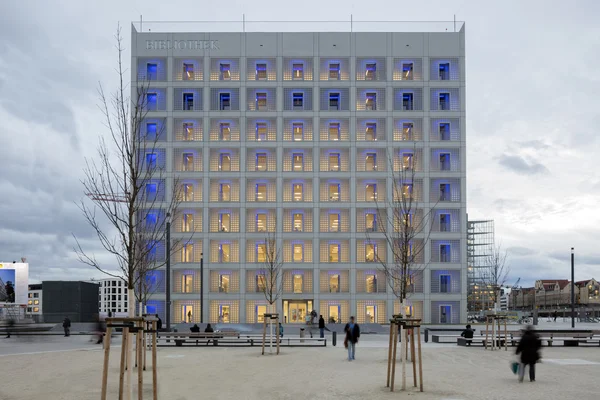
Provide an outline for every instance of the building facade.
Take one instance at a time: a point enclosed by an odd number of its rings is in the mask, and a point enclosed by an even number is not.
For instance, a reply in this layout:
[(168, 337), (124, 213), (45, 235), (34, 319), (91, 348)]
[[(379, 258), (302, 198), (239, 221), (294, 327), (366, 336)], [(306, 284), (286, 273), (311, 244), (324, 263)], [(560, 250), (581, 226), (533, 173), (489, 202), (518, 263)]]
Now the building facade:
[[(383, 233), (377, 231), (376, 215), (391, 197), (395, 176), (405, 170), (415, 171), (406, 187), (418, 206), (415, 215), (431, 215), (431, 235), (422, 235), (427, 244), (408, 304), (411, 315), (437, 324), (466, 322), (467, 292), (465, 94), (465, 26), (456, 32), (218, 33), (184, 33), (142, 32), (132, 29), (132, 97), (137, 99), (140, 87), (146, 88), (140, 101), (148, 110), (140, 133), (157, 139), (157, 148), (142, 157), (167, 171), (163, 180), (146, 184), (146, 196), (167, 201), (176, 177), (181, 185), (180, 215), (172, 222), (172, 238), (185, 240), (182, 250), (172, 255), (172, 322), (199, 322), (202, 311), (205, 322), (256, 323), (269, 308), (260, 290), (266, 234), (274, 233), (283, 258), (283, 295), (276, 307), (286, 323), (302, 323), (313, 308), (329, 321), (345, 321), (354, 314), (360, 323), (383, 323), (401, 310), (380, 269), (379, 260), (391, 260), (392, 254)], [(148, 308), (165, 318), (165, 284), (155, 289)], [(204, 276), (200, 277), (199, 262), (203, 256)], [(164, 271), (158, 271), (157, 282), (164, 282)], [(204, 282), (204, 299), (200, 299), (201, 278)]]
[(27, 315), (31, 315), (36, 322), (42, 322), (42, 308), (43, 296), (42, 283), (38, 284), (32, 284), (28, 285), (28, 290)]
[(98, 302), (99, 312), (107, 314), (110, 313), (128, 313), (128, 291), (125, 282), (120, 279), (111, 278), (105, 279), (99, 281), (99, 289)]
[(44, 300), (42, 306), (43, 319), (45, 323), (60, 323), (68, 316), (72, 322), (94, 322), (98, 315), (98, 284), (79, 281), (43, 281), (42, 284)]
[(493, 310), (495, 306), (495, 302), (494, 289), (489, 285), (492, 280), (489, 261), (494, 251), (495, 245), (495, 233), (493, 220), (467, 220), (467, 260), (468, 266), (467, 270), (468, 290), (468, 312), (476, 312)]

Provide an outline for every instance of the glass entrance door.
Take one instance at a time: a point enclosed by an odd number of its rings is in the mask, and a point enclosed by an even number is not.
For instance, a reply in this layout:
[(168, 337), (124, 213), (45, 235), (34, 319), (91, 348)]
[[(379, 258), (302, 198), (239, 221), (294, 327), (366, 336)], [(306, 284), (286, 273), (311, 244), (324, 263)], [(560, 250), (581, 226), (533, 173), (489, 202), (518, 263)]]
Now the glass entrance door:
[(267, 306), (265, 305), (260, 305), (256, 306), (256, 321), (259, 323), (263, 323), (264, 321), (264, 315), (267, 311)]
[(190, 323), (192, 322), (193, 314), (193, 306), (191, 305), (182, 305), (181, 308), (181, 321), (185, 323)]
[(341, 315), (340, 309), (340, 305), (330, 305), (329, 308), (328, 322), (331, 323), (339, 323), (341, 322), (340, 313)]
[(306, 323), (306, 319), (310, 314), (312, 310), (312, 301), (294, 300), (284, 300), (284, 321), (287, 323), (294, 323), (299, 324)]
[(366, 306), (366, 315), (365, 322), (368, 323), (374, 323), (377, 319), (377, 307), (373, 305), (374, 306)]

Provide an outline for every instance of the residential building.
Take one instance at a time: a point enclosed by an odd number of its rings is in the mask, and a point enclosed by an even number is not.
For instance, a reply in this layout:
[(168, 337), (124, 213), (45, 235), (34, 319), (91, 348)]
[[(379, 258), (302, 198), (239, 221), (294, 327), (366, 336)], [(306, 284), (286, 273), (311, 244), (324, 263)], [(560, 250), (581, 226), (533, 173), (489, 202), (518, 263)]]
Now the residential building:
[(128, 293), (126, 284), (123, 280), (114, 278), (108, 278), (99, 280), (98, 308), (100, 313), (106, 314), (111, 313), (128, 313)]
[[(424, 32), (202, 32), (188, 33), (162, 32), (158, 24), (150, 30), (132, 28), (132, 95), (148, 110), (139, 133), (156, 139), (157, 145), (142, 157), (164, 167), (164, 180), (148, 182), (144, 192), (159, 202), (168, 200), (176, 177), (181, 186), (180, 214), (172, 224), (172, 239), (185, 241), (182, 249), (172, 254), (171, 299), (172, 322), (199, 322), (201, 313), (207, 323), (258, 323), (269, 308), (263, 294), (266, 234), (274, 234), (283, 260), (283, 296), (275, 306), (284, 322), (302, 324), (313, 309), (330, 321), (346, 321), (353, 314), (360, 323), (386, 323), (392, 315), (403, 311), (431, 323), (459, 323), (467, 320), (467, 268), (465, 90), (465, 31), (462, 22), (455, 31)], [(416, 202), (415, 216), (432, 215), (421, 241), (430, 238), (418, 263), (422, 271), (414, 277), (407, 310), (401, 310), (380, 269), (379, 260), (390, 260), (393, 256), (375, 215), (387, 207), (400, 171), (415, 171), (403, 186)], [(148, 308), (165, 318), (165, 287), (151, 294)], [(200, 261), (203, 256), (204, 276), (200, 276)]]
[(596, 306), (600, 305), (600, 284), (596, 280), (592, 278), (592, 279), (575, 282), (576, 292), (578, 295), (578, 304), (587, 305), (592, 305)]

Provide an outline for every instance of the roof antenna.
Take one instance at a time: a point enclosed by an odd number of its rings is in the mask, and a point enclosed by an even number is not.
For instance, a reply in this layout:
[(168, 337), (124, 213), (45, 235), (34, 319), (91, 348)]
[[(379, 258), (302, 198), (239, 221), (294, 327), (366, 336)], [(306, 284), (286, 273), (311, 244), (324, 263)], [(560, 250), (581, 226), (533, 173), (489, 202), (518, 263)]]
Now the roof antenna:
[(454, 31), (456, 34), (456, 16), (454, 13)]
[(142, 15), (140, 15), (140, 32), (144, 31), (143, 30), (142, 25)]

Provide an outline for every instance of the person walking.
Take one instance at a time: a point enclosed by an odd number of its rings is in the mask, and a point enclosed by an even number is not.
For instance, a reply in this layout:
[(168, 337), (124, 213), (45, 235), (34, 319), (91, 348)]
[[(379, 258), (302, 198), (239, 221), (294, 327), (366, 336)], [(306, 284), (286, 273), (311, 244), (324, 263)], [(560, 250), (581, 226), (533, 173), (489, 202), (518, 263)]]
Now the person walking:
[(70, 333), (71, 321), (68, 316), (64, 318), (62, 326), (63, 326), (64, 332), (64, 336), (66, 337), (70, 336)]
[(520, 355), (519, 378), (519, 382), (523, 382), (525, 371), (525, 367), (529, 365), (529, 372), (530, 382), (535, 382), (535, 364), (539, 361), (540, 357), (539, 349), (541, 348), (541, 340), (531, 325), (526, 327), (520, 340), (515, 354)]
[(355, 360), (355, 348), (360, 336), (360, 331), (359, 324), (355, 323), (355, 319), (352, 315), (349, 322), (345, 326), (344, 331), (346, 335), (344, 343), (345, 347), (347, 347), (348, 351), (348, 361), (352, 361)]
[[(461, 333), (461, 337), (463, 337), (466, 339), (473, 339), (474, 335), (474, 330), (472, 329), (470, 324), (466, 324), (466, 329)], [(467, 346), (470, 346), (471, 344), (471, 340), (467, 341)]]
[(320, 338), (324, 338), (325, 322), (325, 321), (322, 315), (320, 315), (319, 322), (319, 324)]
[(281, 323), (279, 323), (279, 336), (282, 338), (284, 335), (284, 331), (283, 327)]
[(158, 314), (155, 314), (155, 315), (157, 319), (157, 331), (161, 331), (162, 329), (162, 321)]

